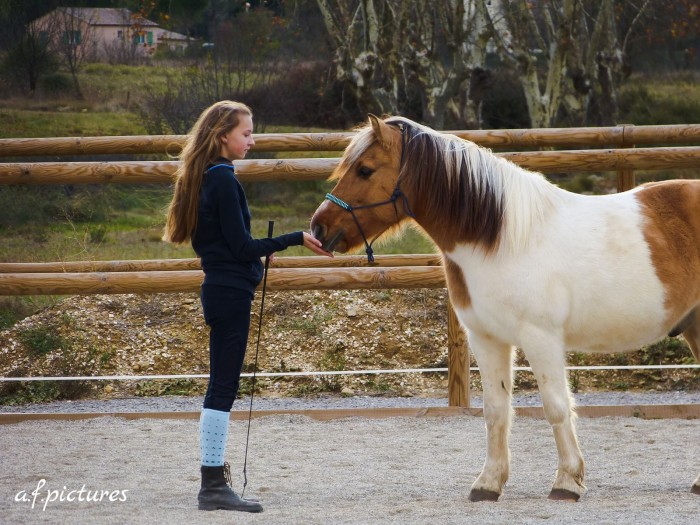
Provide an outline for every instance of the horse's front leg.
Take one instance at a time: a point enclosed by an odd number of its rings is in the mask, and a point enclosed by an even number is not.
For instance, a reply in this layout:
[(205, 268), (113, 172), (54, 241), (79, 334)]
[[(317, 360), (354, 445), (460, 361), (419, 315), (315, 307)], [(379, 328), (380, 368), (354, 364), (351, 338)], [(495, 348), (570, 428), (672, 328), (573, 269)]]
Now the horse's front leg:
[(545, 337), (523, 349), (535, 375), (542, 399), (545, 416), (552, 427), (558, 453), (558, 470), (549, 498), (554, 500), (577, 501), (585, 490), (584, 481), (584, 461), (579, 447), (575, 429), (576, 414), (573, 410), (573, 401), (570, 394), (565, 368), (565, 354), (561, 343), (547, 341)]
[(471, 487), (469, 498), (472, 501), (497, 501), (509, 476), (510, 454), (508, 442), (511, 423), (512, 369), (513, 348), (484, 335), (469, 333), (469, 343), (480, 368), (483, 391), (484, 413), (487, 432), (487, 453), (483, 470)]

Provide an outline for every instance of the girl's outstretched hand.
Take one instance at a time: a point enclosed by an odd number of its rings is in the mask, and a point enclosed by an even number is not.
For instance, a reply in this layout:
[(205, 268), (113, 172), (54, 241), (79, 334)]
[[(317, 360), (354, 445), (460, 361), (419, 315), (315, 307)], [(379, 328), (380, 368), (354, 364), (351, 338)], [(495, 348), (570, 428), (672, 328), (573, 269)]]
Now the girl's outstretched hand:
[(311, 251), (319, 255), (322, 255), (330, 257), (335, 257), (332, 253), (327, 251), (322, 248), (322, 243), (317, 239), (307, 232), (303, 232), (304, 240), (304, 246)]

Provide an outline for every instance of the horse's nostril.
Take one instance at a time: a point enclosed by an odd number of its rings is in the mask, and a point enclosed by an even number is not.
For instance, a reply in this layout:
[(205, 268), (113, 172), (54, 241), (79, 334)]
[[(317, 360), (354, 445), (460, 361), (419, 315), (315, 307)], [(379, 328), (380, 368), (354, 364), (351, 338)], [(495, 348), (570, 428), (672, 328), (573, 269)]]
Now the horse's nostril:
[(312, 235), (317, 239), (323, 241), (326, 233), (326, 229), (325, 226), (319, 223), (315, 223), (317, 224), (312, 224)]

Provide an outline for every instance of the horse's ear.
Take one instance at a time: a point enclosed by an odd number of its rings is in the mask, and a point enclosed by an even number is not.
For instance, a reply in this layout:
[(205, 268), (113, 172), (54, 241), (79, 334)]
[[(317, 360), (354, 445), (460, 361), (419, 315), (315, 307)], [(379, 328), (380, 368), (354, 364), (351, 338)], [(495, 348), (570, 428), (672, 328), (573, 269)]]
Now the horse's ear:
[(387, 143), (387, 139), (384, 135), (384, 131), (385, 125), (383, 121), (378, 117), (370, 113), (368, 114), (369, 122), (373, 129), (378, 142), (384, 147)]

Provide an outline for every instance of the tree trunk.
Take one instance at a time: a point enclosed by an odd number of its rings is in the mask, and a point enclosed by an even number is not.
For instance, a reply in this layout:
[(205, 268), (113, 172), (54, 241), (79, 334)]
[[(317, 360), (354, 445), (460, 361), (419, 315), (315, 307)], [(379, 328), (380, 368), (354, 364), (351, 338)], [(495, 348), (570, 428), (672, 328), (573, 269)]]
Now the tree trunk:
[[(576, 8), (580, 0), (555, 0), (545, 3), (534, 3), (523, 0), (494, 0), (490, 13), (501, 57), (517, 71), (520, 76), (532, 127), (550, 127), (555, 121), (565, 93), (564, 86), (569, 79), (567, 67), (571, 53), (575, 51), (575, 34), (574, 29)], [(540, 68), (545, 69), (544, 86), (540, 81)], [(537, 58), (538, 53), (542, 56), (541, 60)], [(534, 10), (540, 8), (536, 16)]]
[(74, 86), (75, 95), (78, 100), (84, 100), (84, 96), (82, 92), (77, 74), (77, 71), (73, 70), (72, 69), (71, 73)]

